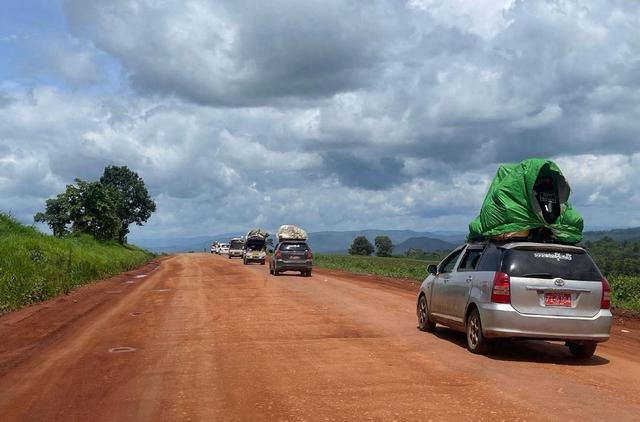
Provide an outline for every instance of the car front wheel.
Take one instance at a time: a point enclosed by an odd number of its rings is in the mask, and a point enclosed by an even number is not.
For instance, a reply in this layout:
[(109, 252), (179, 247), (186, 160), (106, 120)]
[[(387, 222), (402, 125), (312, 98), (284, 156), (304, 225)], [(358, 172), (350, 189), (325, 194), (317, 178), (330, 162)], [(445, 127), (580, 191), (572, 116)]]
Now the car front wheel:
[(421, 331), (430, 332), (435, 332), (436, 323), (431, 320), (428, 314), (426, 298), (424, 295), (421, 295), (419, 300), (417, 309), (418, 323), (418, 327)]

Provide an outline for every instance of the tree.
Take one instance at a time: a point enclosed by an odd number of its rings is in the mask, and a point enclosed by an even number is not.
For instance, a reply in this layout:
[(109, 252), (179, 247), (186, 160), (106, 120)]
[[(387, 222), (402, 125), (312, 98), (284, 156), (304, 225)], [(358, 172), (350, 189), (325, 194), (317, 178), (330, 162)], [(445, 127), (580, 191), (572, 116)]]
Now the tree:
[(134, 224), (142, 226), (156, 209), (156, 205), (149, 194), (143, 180), (139, 177), (137, 173), (124, 166), (107, 166), (99, 182), (105, 186), (113, 188), (117, 194), (116, 197), (116, 209), (117, 215), (120, 220), (120, 226), (118, 232), (118, 241), (123, 245), (126, 241), (126, 237), (129, 232), (129, 225)]
[(44, 212), (38, 212), (34, 217), (34, 221), (45, 223), (51, 228), (54, 236), (61, 237), (69, 232), (67, 227), (71, 222), (68, 207), (68, 200), (64, 193), (55, 198), (47, 199)]
[(354, 239), (348, 251), (349, 254), (354, 255), (363, 255), (367, 256), (374, 252), (374, 248), (370, 241), (364, 236), (359, 236)]
[(380, 257), (388, 257), (392, 256), (394, 246), (391, 240), (388, 236), (377, 236), (374, 241), (376, 250), (376, 255)]
[(73, 185), (69, 185), (65, 193), (69, 200), (69, 213), (73, 232), (88, 233), (98, 240), (104, 241), (113, 240), (117, 238), (121, 223), (117, 213), (117, 202), (118, 194), (113, 188), (106, 186), (99, 182), (87, 182), (76, 178), (77, 187)]
[(116, 199), (118, 194), (113, 188), (107, 187), (98, 182), (87, 182), (80, 179), (75, 179), (76, 185), (67, 185), (66, 190), (55, 198), (46, 201), (46, 208), (44, 213), (40, 212), (34, 216), (34, 221), (47, 223), (55, 236), (62, 236), (70, 232), (77, 233), (87, 233), (99, 240), (112, 240), (117, 237), (120, 226), (120, 221), (116, 212)]

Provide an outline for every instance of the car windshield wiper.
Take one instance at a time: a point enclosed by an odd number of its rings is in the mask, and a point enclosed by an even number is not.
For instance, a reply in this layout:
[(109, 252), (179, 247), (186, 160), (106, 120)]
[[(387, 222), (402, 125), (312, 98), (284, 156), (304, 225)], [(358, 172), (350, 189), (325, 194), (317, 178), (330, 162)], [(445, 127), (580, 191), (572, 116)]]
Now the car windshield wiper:
[(552, 278), (556, 277), (552, 274), (550, 273), (541, 272), (537, 273), (530, 273), (521, 275), (521, 277), (525, 277), (542, 278)]

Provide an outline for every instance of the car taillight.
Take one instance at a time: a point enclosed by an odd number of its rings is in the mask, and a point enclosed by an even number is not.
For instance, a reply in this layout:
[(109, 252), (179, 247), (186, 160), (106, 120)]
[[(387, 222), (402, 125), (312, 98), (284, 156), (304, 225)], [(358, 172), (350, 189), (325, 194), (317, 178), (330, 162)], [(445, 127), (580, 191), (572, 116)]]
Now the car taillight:
[(602, 281), (602, 294), (600, 308), (603, 309), (609, 309), (610, 307), (611, 291), (609, 283), (605, 276), (604, 278), (603, 276), (601, 283)]
[(275, 256), (276, 259), (282, 259), (282, 255), (281, 251), (277, 250), (279, 251), (276, 251)]
[(492, 303), (504, 303), (506, 304), (510, 303), (510, 278), (508, 274), (500, 272), (496, 272), (494, 277), (493, 284), (491, 299)]
[(307, 260), (311, 260), (312, 258), (312, 254), (310, 250), (307, 250), (306, 253), (306, 258)]

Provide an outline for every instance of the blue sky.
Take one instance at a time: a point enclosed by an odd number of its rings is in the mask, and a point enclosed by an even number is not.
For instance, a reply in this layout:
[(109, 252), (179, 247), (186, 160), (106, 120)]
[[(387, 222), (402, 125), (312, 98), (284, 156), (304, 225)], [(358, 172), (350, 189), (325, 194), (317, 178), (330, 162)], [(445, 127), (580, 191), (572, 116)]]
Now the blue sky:
[(44, 203), (76, 178), (95, 179), (106, 165), (127, 165), (143, 176), (159, 208), (145, 227), (134, 230), (132, 239), (210, 234), (293, 222), (311, 230), (381, 228), (427, 230), (463, 230), (478, 211), (488, 185), (499, 164), (536, 156), (552, 158), (562, 167), (573, 189), (572, 201), (589, 226), (620, 227), (639, 226), (640, 124), (640, 6), (636, 1), (388, 0), (357, 2), (347, 0), (254, 2), (196, 0), (155, 2), (132, 0), (70, 0), (62, 1), (4, 1), (0, 21), (0, 207), (28, 224)]

